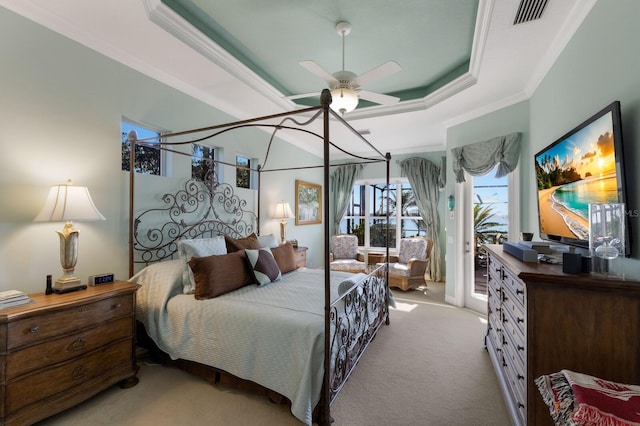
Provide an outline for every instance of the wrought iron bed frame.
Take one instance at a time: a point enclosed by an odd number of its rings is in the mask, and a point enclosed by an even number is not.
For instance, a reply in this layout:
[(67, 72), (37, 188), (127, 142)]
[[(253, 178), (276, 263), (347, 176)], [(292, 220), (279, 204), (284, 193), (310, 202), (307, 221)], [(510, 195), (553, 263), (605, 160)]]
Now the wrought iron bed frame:
[[(260, 205), (260, 173), (267, 172), (322, 167), (324, 171), (323, 188), (324, 242), (325, 298), (324, 317), (324, 354), (334, 354), (334, 359), (324, 356), (324, 377), (321, 395), (314, 417), (320, 425), (329, 425), (332, 421), (330, 413), (331, 406), (362, 355), (382, 324), (389, 324), (388, 264), (378, 267), (358, 285), (353, 287), (332, 304), (330, 298), (330, 272), (329, 189), (330, 167), (342, 164), (329, 164), (329, 150), (330, 146), (360, 160), (359, 164), (386, 161), (386, 185), (389, 186), (389, 173), (390, 153), (382, 154), (339, 115), (329, 108), (332, 94), (326, 89), (322, 92), (320, 106), (181, 132), (162, 135), (165, 141), (153, 144), (143, 141), (131, 141), (130, 154), (129, 275), (134, 275), (134, 264), (147, 264), (173, 257), (177, 251), (177, 241), (182, 238), (192, 238), (212, 236), (223, 234), (240, 237), (259, 231)], [(165, 207), (146, 210), (135, 217), (135, 145), (139, 144), (169, 151), (184, 155), (190, 155), (170, 148), (177, 145), (192, 144), (235, 129), (256, 126), (273, 128), (264, 162), (266, 164), (271, 146), (278, 131), (282, 129), (301, 131), (322, 139), (324, 146), (324, 165), (270, 170), (258, 166), (258, 184), (257, 215), (245, 209), (247, 203), (234, 194), (233, 187), (227, 184), (220, 184), (214, 172), (206, 184), (190, 179), (178, 192), (165, 194), (162, 198)], [(368, 158), (349, 153), (332, 142), (329, 137), (329, 122), (331, 116), (347, 128), (377, 154), (380, 158)], [(141, 229), (142, 219), (157, 213), (168, 215), (169, 220), (153, 228)], [(210, 131), (215, 132), (199, 139), (183, 142), (165, 142), (169, 138)], [(323, 121), (323, 131), (322, 135), (303, 128), (321, 116)], [(194, 366), (188, 360), (175, 364), (202, 376), (203, 365)], [(294, 120), (291, 116), (312, 113), (311, 119), (301, 123)], [(264, 121), (281, 118), (280, 124), (265, 124)], [(187, 222), (183, 215), (193, 215), (197, 220)], [(211, 366), (215, 373), (215, 382), (219, 381), (220, 371)], [(389, 216), (387, 207), (387, 241), (389, 238)], [(378, 313), (372, 320), (369, 313), (373, 309)], [(298, 127), (283, 124), (292, 120)], [(343, 304), (344, 313), (340, 314), (338, 304)], [(236, 166), (217, 160), (212, 162)], [(387, 246), (386, 253), (389, 259), (389, 250)]]

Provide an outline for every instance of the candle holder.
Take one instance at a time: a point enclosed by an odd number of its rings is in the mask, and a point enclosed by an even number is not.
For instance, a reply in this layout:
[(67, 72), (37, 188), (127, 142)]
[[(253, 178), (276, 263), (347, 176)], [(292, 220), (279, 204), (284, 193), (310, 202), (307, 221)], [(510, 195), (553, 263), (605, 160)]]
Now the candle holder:
[(589, 242), (590, 254), (592, 261), (591, 272), (597, 274), (601, 274), (614, 277), (624, 277), (623, 267), (622, 262), (625, 256), (625, 205), (621, 203), (611, 203), (607, 204), (589, 204)]

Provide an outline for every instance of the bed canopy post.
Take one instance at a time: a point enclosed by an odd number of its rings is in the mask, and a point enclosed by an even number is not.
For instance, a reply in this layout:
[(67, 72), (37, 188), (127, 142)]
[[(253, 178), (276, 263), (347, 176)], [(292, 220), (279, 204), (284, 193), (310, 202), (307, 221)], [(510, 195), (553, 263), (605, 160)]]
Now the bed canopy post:
[[(389, 303), (390, 293), (388, 285), (389, 281), (389, 260), (390, 256), (389, 249), (390, 227), (390, 197), (387, 197), (386, 202), (387, 202), (386, 211), (386, 247), (385, 260), (386, 264), (385, 269), (385, 282), (387, 283), (386, 294), (386, 317), (385, 321), (386, 325), (390, 325), (389, 308)], [(390, 167), (391, 155), (388, 151), (385, 156), (386, 164), (386, 187), (388, 193), (390, 186)]]
[(135, 150), (136, 142), (135, 138), (130, 138), (129, 141), (130, 145), (129, 162), (129, 174), (130, 178), (129, 193), (129, 278), (134, 275), (134, 252), (133, 248), (134, 244), (133, 242), (134, 228), (134, 190), (135, 168)]
[(255, 208), (257, 212), (256, 221), (256, 231), (259, 236), (260, 234), (260, 229), (261, 207), (261, 165), (257, 165), (257, 199)]
[(318, 421), (320, 425), (330, 425), (331, 421), (330, 410), (331, 401), (329, 385), (331, 376), (330, 373), (331, 367), (329, 354), (331, 353), (330, 342), (331, 333), (330, 316), (331, 301), (330, 292), (330, 250), (329, 243), (330, 239), (329, 218), (329, 149), (330, 145), (329, 128), (329, 107), (332, 101), (331, 94), (328, 89), (323, 89), (320, 100), (323, 111), (324, 163), (324, 190), (323, 188), (325, 202), (323, 206), (324, 212), (324, 260), (325, 282), (325, 297), (324, 318), (325, 322), (324, 345), (324, 378), (321, 398), (323, 402), (321, 406), (321, 412)]

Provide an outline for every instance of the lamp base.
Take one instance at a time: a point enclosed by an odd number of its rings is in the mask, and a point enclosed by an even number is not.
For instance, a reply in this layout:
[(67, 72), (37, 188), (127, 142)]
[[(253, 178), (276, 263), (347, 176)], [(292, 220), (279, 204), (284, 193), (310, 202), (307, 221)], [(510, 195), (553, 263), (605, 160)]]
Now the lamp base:
[(63, 289), (53, 289), (53, 292), (57, 294), (62, 294), (80, 290), (84, 290), (87, 289), (87, 285), (82, 285), (81, 283), (81, 285), (74, 287), (70, 287)]
[(53, 287), (53, 291), (57, 293), (69, 291), (73, 291), (75, 289), (80, 289), (80, 287), (86, 288), (86, 285), (83, 285), (80, 279), (74, 276), (64, 276), (55, 281)]
[(285, 220), (283, 219), (280, 224), (281, 243), (281, 244), (285, 244), (286, 242), (286, 228), (287, 224)]

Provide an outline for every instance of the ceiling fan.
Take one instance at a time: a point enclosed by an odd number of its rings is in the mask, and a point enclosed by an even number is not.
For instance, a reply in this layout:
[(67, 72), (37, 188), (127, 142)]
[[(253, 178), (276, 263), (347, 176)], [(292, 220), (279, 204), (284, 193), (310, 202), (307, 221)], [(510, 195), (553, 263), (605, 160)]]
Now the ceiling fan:
[[(399, 98), (384, 94), (363, 90), (360, 87), (375, 80), (388, 76), (401, 70), (400, 66), (394, 61), (389, 61), (362, 74), (358, 75), (345, 69), (345, 37), (351, 32), (351, 24), (345, 21), (337, 22), (336, 30), (342, 37), (342, 70), (331, 74), (311, 59), (299, 62), (299, 64), (310, 72), (326, 81), (331, 91), (332, 99), (331, 108), (343, 115), (348, 112), (353, 111), (357, 106), (360, 98), (382, 105), (392, 105), (399, 102)], [(290, 96), (287, 99), (298, 99), (317, 95), (317, 92)]]

